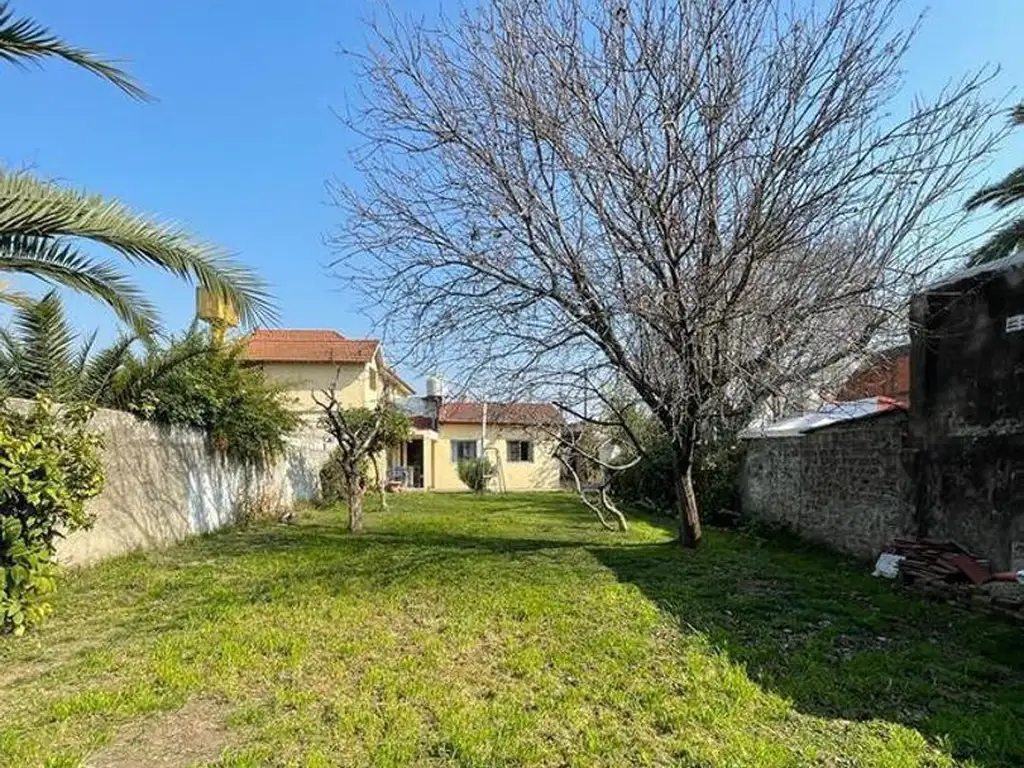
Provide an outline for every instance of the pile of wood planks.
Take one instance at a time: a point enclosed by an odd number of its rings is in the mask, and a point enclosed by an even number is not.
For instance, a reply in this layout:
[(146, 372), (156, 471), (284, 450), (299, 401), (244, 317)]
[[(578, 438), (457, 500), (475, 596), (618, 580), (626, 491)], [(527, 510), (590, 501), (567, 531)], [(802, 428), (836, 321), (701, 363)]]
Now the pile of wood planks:
[(898, 538), (893, 541), (892, 552), (906, 557), (900, 564), (900, 574), (908, 579), (926, 584), (969, 582), (976, 585), (992, 580), (991, 564), (988, 560), (975, 557), (955, 541), (924, 538), (920, 539)]

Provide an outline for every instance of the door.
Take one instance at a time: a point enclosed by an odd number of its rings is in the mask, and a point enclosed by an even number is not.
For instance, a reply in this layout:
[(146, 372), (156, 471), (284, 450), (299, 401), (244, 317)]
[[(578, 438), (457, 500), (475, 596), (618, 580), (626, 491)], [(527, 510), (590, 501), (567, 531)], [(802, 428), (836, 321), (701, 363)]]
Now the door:
[(406, 446), (406, 464), (409, 468), (411, 472), (410, 485), (416, 488), (424, 488), (424, 446), (422, 438), (417, 440), (409, 441)]

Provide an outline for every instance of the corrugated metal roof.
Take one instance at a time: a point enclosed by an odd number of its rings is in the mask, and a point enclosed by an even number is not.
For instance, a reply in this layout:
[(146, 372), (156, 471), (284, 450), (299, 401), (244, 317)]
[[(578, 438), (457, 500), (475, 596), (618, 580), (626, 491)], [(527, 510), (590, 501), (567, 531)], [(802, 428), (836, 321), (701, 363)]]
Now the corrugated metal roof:
[(761, 425), (750, 425), (738, 435), (742, 439), (797, 437), (824, 427), (892, 412), (905, 411), (905, 406), (896, 399), (887, 397), (871, 397), (857, 400), (825, 404), (816, 411), (790, 416), (769, 424)]

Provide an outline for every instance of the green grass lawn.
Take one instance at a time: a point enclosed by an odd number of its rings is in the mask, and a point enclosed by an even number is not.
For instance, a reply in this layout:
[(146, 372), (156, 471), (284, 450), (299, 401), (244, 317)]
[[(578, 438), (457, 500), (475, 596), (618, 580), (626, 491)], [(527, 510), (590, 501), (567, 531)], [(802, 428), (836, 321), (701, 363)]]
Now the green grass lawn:
[(1020, 629), (910, 598), (867, 576), (865, 566), (820, 553), (790, 551), (747, 534), (710, 531), (701, 552), (686, 552), (669, 543), (670, 533), (653, 522), (637, 520), (628, 535), (605, 533), (569, 495), (466, 496), (410, 494), (394, 498), (392, 512), (369, 514), (367, 534), (347, 535), (340, 510), (309, 511), (294, 526), (266, 525), (203, 537), (166, 551), (122, 557), (68, 576), (49, 622), (25, 638), (0, 638), (0, 764), (20, 766), (400, 766), (871, 766), (1024, 766), (1024, 646)]

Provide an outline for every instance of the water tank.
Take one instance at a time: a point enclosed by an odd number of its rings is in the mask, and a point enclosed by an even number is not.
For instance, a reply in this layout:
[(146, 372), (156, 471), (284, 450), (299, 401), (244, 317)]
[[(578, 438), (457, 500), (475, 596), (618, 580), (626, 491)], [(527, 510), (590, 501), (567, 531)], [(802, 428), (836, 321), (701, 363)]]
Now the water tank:
[(443, 398), (443, 385), (441, 379), (436, 376), (428, 376), (425, 381), (426, 393), (426, 397), (439, 398)]

